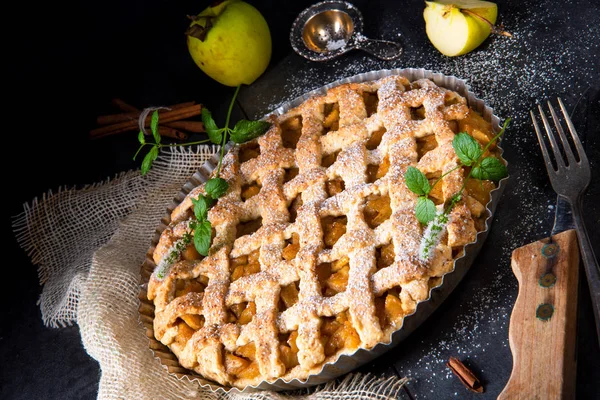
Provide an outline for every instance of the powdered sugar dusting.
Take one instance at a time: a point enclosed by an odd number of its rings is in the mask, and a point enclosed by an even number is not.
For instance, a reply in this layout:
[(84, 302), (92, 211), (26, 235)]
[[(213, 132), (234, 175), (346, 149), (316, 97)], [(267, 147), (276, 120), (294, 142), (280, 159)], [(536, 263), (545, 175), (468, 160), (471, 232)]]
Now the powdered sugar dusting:
[(327, 42), (326, 49), (329, 51), (337, 50), (341, 49), (345, 47), (348, 41), (341, 39), (338, 40), (334, 40)]
[[(369, 71), (407, 67), (422, 68), (464, 79), (476, 95), (487, 103), (501, 120), (512, 118), (502, 142), (511, 176), (504, 194), (514, 200), (509, 204), (501, 199), (496, 212), (490, 236), (497, 239), (497, 243), (486, 242), (467, 278), (473, 285), (458, 288), (448, 300), (455, 309), (446, 309), (432, 318), (453, 318), (446, 324), (427, 321), (432, 332), (417, 331), (410, 340), (421, 343), (408, 350), (402, 346), (395, 354), (403, 354), (396, 366), (400, 375), (414, 377), (411, 393), (417, 398), (433, 398), (439, 395), (440, 380), (456, 380), (445, 364), (450, 356), (471, 360), (477, 373), (487, 382), (496, 384), (496, 394), (508, 377), (510, 370), (494, 370), (488, 354), (492, 348), (507, 347), (509, 316), (516, 297), (517, 282), (510, 268), (510, 259), (513, 249), (548, 235), (554, 215), (554, 199), (547, 200), (549, 184), (529, 114), (540, 103), (560, 95), (570, 112), (591, 85), (597, 85), (600, 74), (600, 64), (596, 58), (600, 47), (600, 25), (594, 20), (583, 21), (584, 13), (573, 13), (577, 8), (586, 7), (589, 15), (600, 15), (600, 4), (573, 0), (567, 0), (559, 7), (549, 7), (542, 2), (529, 0), (514, 6), (499, 4), (499, 14), (505, 28), (514, 37), (492, 36), (478, 49), (464, 56), (449, 58), (440, 55), (432, 48), (405, 42), (405, 53), (396, 61), (382, 61), (361, 52), (352, 52), (326, 63), (312, 63), (309, 67), (299, 66), (298, 58), (284, 60), (282, 67), (291, 71), (280, 92), (267, 99), (264, 111), (274, 110), (286, 102), (333, 81)], [(400, 18), (379, 16), (379, 29), (386, 33), (386, 39), (403, 38), (412, 25), (391, 25)], [(464, 397), (467, 393), (458, 382), (456, 397)], [(495, 246), (501, 250), (493, 254), (488, 250)]]

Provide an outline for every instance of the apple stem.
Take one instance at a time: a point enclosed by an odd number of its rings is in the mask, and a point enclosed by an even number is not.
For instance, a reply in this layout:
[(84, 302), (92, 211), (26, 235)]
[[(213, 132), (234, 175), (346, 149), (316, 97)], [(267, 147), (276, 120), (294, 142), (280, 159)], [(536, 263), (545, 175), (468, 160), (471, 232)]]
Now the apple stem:
[(198, 39), (203, 42), (205, 39), (208, 32), (212, 27), (212, 17), (208, 16), (199, 16), (193, 17), (188, 15), (187, 17), (191, 20), (197, 22), (203, 19), (205, 20), (203, 25), (199, 23), (191, 25), (186, 31), (185, 34), (188, 36), (194, 37)]
[(461, 12), (463, 12), (470, 15), (475, 17), (483, 21), (488, 24), (490, 28), (492, 33), (501, 35), (509, 37), (512, 37), (513, 35), (503, 29), (503, 25), (496, 26), (491, 23), (490, 21), (483, 17), (469, 10), (465, 9), (461, 9)]
[(227, 114), (225, 123), (225, 127), (223, 129), (223, 139), (221, 145), (219, 162), (218, 164), (216, 177), (219, 177), (222, 163), (222, 160), (224, 156), (224, 152), (225, 146), (227, 142), (227, 135), (230, 130), (229, 125), (231, 115), (234, 104), (238, 94), (241, 87), (241, 84), (237, 86), (233, 96), (230, 103)]

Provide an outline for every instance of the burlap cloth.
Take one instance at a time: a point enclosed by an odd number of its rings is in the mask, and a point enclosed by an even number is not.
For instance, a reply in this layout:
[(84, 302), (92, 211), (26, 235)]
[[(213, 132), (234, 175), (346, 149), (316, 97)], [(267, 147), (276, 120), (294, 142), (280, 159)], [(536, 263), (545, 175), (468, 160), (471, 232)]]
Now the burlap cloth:
[(98, 399), (192, 399), (203, 398), (236, 399), (246, 398), (257, 399), (338, 399), (347, 398), (374, 399), (397, 398), (406, 379), (376, 377), (369, 374), (350, 374), (328, 384), (291, 393), (258, 392), (250, 394), (230, 393), (214, 393), (187, 379), (180, 380), (169, 374), (151, 352), (144, 330), (138, 320), (140, 268), (156, 228), (171, 203), (184, 184), (215, 151), (216, 146), (164, 148), (147, 175), (142, 176), (139, 171), (126, 171), (111, 179), (82, 188), (60, 189), (55, 193), (49, 192), (25, 205), (22, 213), (14, 218), (13, 228), (18, 242), (38, 268), (42, 292), (39, 302), (44, 325), (56, 328), (78, 324), (84, 348), (99, 364), (101, 371)]

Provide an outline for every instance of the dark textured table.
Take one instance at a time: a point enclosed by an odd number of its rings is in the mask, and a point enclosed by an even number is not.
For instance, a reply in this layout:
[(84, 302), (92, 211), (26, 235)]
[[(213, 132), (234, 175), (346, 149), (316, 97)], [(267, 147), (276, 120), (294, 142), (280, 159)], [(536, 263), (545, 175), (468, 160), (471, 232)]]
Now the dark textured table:
[[(273, 35), (273, 56), (267, 72), (249, 87), (242, 87), (234, 117), (258, 118), (285, 102), (334, 80), (373, 70), (410, 67), (424, 68), (466, 79), (477, 96), (489, 103), (501, 119), (513, 119), (503, 142), (511, 178), (498, 206), (490, 234), (467, 275), (434, 314), (397, 347), (359, 370), (412, 377), (403, 398), (496, 398), (510, 376), (512, 360), (508, 342), (508, 322), (518, 287), (509, 265), (512, 249), (547, 236), (552, 226), (555, 196), (549, 183), (528, 113), (537, 103), (561, 96), (570, 112), (592, 165), (592, 182), (584, 199), (586, 222), (593, 244), (600, 243), (600, 183), (598, 169), (600, 158), (600, 5), (596, 0), (551, 1), (499, 1), (499, 19), (514, 38), (491, 36), (476, 52), (450, 59), (439, 54), (426, 39), (422, 14), (424, 1), (354, 1), (364, 16), (366, 37), (401, 41), (405, 54), (399, 60), (383, 62), (356, 50), (327, 63), (315, 63), (296, 56), (289, 43), (289, 30), (296, 15), (312, 2), (250, 1), (265, 15)], [(16, 242), (11, 228), (12, 218), (23, 210), (23, 204), (61, 187), (77, 187), (111, 178), (120, 172), (140, 167), (132, 158), (138, 144), (135, 134), (119, 135), (90, 142), (87, 132), (95, 126), (95, 117), (112, 111), (110, 100), (117, 96), (141, 108), (194, 100), (205, 105), (222, 121), (233, 90), (208, 79), (193, 63), (188, 54), (183, 34), (188, 23), (186, 15), (199, 13), (210, 2), (121, 2), (114, 0), (95, 4), (44, 3), (34, 8), (24, 2), (15, 5), (22, 18), (22, 27), (8, 35), (7, 109), (4, 132), (7, 200), (4, 229), (9, 254), (5, 267), (0, 324), (0, 399), (96, 399), (100, 372), (97, 362), (84, 352), (76, 326), (54, 329), (43, 326), (37, 302), (41, 291), (35, 266)], [(600, 352), (594, 330), (590, 297), (581, 268), (577, 350), (577, 399), (599, 398)], [(486, 389), (484, 394), (470, 394), (444, 364), (451, 355), (460, 358), (479, 375)]]

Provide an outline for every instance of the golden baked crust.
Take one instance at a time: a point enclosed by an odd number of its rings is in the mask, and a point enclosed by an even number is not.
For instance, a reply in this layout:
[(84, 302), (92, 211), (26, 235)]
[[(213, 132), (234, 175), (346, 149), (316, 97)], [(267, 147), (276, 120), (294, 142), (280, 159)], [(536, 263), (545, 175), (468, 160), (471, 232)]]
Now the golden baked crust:
[[(492, 181), (467, 183), (462, 198), (451, 211), (446, 233), (426, 262), (418, 255), (424, 229), (415, 216), (416, 195), (407, 189), (403, 175), (409, 166), (417, 167), (433, 181), (448, 172), (429, 195), (438, 207), (461, 189), (466, 173), (461, 166), (451, 144), (456, 133), (464, 130), (485, 145), (493, 136), (492, 125), (468, 107), (464, 97), (424, 79), (412, 82), (398, 75), (371, 82), (344, 84), (331, 89), (323, 96), (313, 97), (283, 115), (268, 117), (272, 125), (267, 134), (246, 144), (234, 146), (224, 158), (220, 177), (228, 181), (229, 189), (209, 211), (208, 217), (214, 229), (209, 255), (203, 259), (190, 245), (162, 280), (153, 273), (148, 284), (148, 297), (155, 305), (154, 336), (173, 351), (182, 366), (223, 385), (243, 387), (264, 381), (305, 379), (342, 355), (390, 341), (390, 335), (401, 327), (403, 321), (453, 267), (453, 262), (484, 227)], [(188, 229), (189, 220), (194, 218), (192, 199), (205, 192), (200, 184), (172, 211), (170, 224), (163, 232), (152, 256), (158, 266)]]

